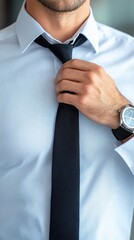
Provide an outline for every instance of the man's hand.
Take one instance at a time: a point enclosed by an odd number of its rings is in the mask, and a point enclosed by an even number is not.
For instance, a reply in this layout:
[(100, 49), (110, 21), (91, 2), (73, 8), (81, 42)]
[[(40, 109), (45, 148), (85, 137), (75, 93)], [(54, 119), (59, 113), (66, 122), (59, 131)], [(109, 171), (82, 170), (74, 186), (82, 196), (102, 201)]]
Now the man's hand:
[(103, 68), (95, 64), (81, 60), (74, 59), (67, 62), (63, 64), (56, 78), (56, 88), (57, 98), (58, 102), (60, 102), (73, 105), (87, 117), (98, 123), (106, 125), (114, 129), (119, 126), (119, 110), (124, 106), (130, 102), (120, 94), (112, 78), (107, 74)]

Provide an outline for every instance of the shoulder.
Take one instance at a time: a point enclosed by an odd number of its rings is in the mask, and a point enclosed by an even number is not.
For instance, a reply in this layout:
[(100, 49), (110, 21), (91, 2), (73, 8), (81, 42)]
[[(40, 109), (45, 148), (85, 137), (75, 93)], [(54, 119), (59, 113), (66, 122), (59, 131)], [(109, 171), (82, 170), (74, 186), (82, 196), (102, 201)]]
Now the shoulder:
[(126, 46), (130, 45), (129, 46), (129, 48), (133, 48), (134, 50), (134, 37), (128, 34), (111, 27), (100, 23), (97, 23), (100, 36), (100, 39), (104, 39), (102, 40), (113, 42), (113, 44), (118, 45), (118, 44), (121, 45), (119, 44)]
[(7, 59), (16, 53), (16, 50), (18, 46), (18, 42), (15, 28), (15, 24), (13, 24), (11, 25), (6, 28), (1, 30), (0, 33), (0, 61), (4, 61), (2, 60)]
[(1, 30), (0, 31), (0, 44), (6, 40), (7, 38), (7, 40), (15, 35), (15, 24), (13, 24)]

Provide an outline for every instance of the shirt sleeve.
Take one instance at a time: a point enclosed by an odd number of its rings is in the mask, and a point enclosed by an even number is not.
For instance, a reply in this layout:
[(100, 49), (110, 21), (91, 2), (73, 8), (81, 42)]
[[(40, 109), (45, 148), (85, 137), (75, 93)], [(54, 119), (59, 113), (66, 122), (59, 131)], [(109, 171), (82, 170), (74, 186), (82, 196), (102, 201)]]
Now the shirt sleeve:
[(134, 176), (134, 137), (132, 138), (126, 142), (122, 144), (116, 148), (115, 149), (115, 150), (123, 159), (126, 163), (133, 174)]

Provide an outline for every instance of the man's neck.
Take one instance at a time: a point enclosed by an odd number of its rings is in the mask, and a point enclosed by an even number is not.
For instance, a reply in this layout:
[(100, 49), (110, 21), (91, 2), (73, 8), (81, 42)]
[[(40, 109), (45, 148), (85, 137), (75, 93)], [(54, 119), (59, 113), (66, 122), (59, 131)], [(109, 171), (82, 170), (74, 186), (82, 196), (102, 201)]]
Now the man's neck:
[(26, 10), (43, 28), (43, 29), (56, 39), (60, 40), (62, 42), (72, 37), (75, 33), (85, 21), (88, 17), (90, 13), (89, 4), (88, 0), (82, 5), (81, 6), (81, 7), (74, 11), (65, 13), (59, 13), (51, 10), (46, 7), (45, 8), (42, 4), (35, 0), (27, 0), (26, 5)]

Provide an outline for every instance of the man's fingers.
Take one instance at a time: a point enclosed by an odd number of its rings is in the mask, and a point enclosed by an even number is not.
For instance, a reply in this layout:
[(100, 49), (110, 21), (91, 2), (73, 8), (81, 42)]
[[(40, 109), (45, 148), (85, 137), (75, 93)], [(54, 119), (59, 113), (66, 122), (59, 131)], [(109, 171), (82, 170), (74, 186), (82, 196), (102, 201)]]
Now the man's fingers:
[(94, 63), (88, 62), (83, 60), (77, 59), (73, 59), (68, 61), (62, 65), (61, 70), (65, 69), (66, 68), (75, 69), (83, 71), (91, 71), (96, 70), (96, 71), (100, 69), (101, 67), (102, 69), (102, 67)]
[(77, 82), (73, 82), (73, 80), (70, 84), (70, 81), (67, 80), (63, 80), (57, 84), (56, 87), (56, 93), (58, 94), (66, 92), (70, 92), (72, 93), (79, 94), (81, 91), (81, 84)]
[(77, 100), (78, 96), (74, 94), (66, 93), (60, 93), (62, 94), (58, 94), (57, 97), (57, 101), (63, 103), (75, 106), (76, 107), (77, 107), (77, 103), (78, 101)]
[(77, 69), (64, 68), (66, 69), (61, 69), (59, 72), (59, 73), (56, 78), (55, 81), (56, 84), (60, 82), (61, 81), (66, 80), (76, 82), (81, 82), (83, 78), (84, 79), (85, 78), (86, 80), (86, 76), (84, 76), (85, 73), (85, 75), (87, 74), (82, 71)]

